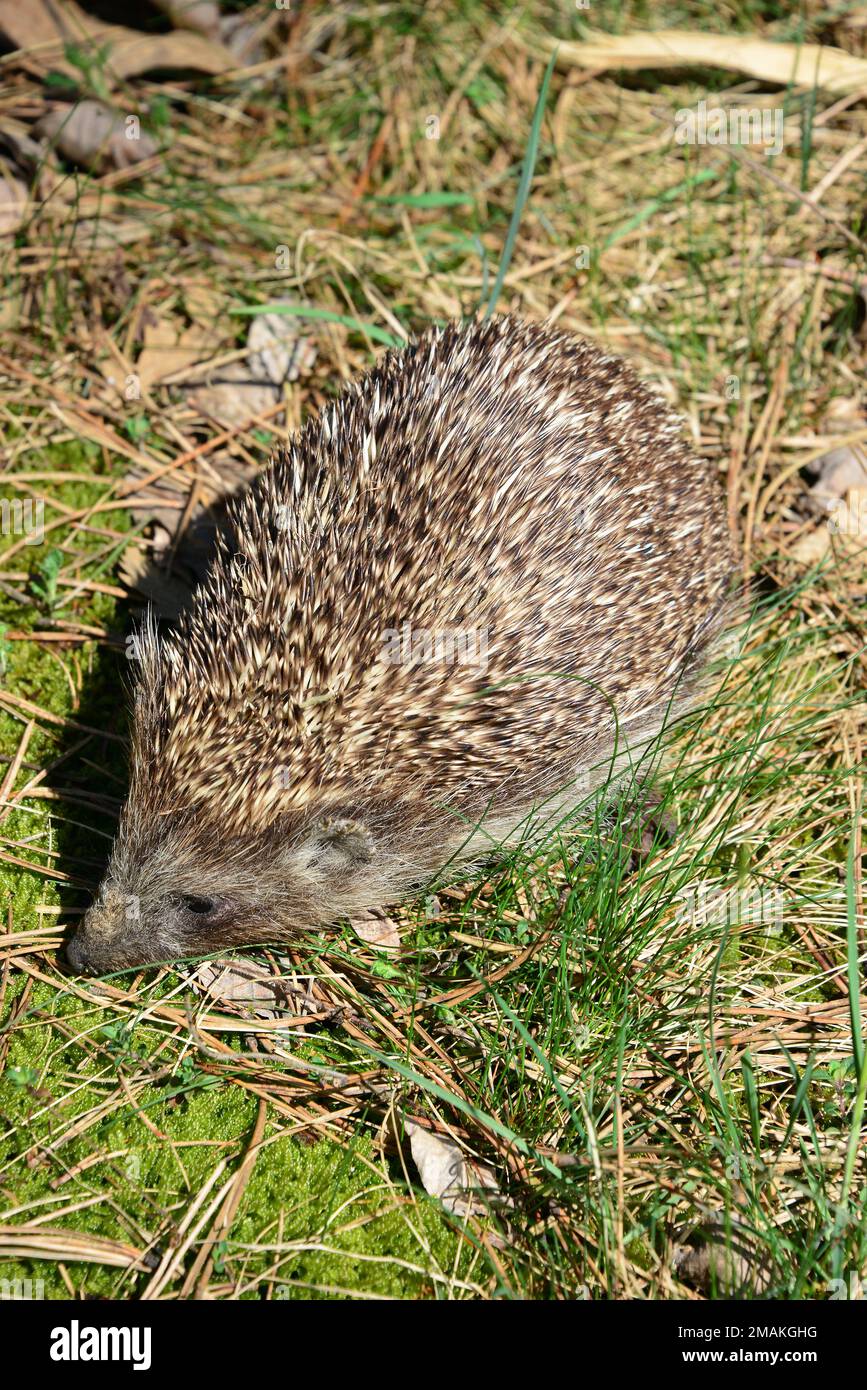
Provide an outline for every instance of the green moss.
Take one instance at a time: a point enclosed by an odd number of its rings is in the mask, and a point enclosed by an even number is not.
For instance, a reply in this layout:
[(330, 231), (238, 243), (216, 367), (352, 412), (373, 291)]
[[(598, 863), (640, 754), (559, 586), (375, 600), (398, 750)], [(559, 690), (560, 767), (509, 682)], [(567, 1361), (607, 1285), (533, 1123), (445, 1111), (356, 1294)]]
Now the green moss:
[[(3, 1093), (0, 1184), (8, 1207), (23, 1208), (17, 1219), (57, 1212), (45, 1223), (143, 1247), (155, 1241), (157, 1256), (177, 1239), (178, 1224), (221, 1160), (226, 1164), (213, 1190), (214, 1196), (240, 1164), (256, 1118), (257, 1100), (241, 1087), (205, 1074), (189, 1056), (165, 1076), (157, 1063), (155, 1082), (135, 1091), (134, 1107), (117, 1091), (121, 1075), (131, 1084), (147, 1065), (158, 1035), (147, 1023), (129, 1028), (113, 1016), (40, 983), (32, 992), (26, 1019), (12, 1035)], [(439, 1210), (420, 1193), (417, 1206), (400, 1200), (368, 1137), (350, 1138), (346, 1146), (276, 1133), (260, 1150), (232, 1228), (215, 1250), (214, 1280), (238, 1279), (250, 1299), (270, 1295), (289, 1298), (361, 1293), (400, 1297), (432, 1297), (455, 1265), (458, 1239)], [(136, 1297), (151, 1277), (95, 1264), (69, 1266), (76, 1291), (89, 1296)], [(42, 1280), (46, 1297), (67, 1297), (67, 1288), (52, 1262), (0, 1261), (0, 1278)], [(65, 1143), (64, 1136), (77, 1120), (83, 1131)], [(93, 1122), (94, 1107), (107, 1100), (107, 1111)], [(87, 1034), (87, 1049), (75, 1040)]]

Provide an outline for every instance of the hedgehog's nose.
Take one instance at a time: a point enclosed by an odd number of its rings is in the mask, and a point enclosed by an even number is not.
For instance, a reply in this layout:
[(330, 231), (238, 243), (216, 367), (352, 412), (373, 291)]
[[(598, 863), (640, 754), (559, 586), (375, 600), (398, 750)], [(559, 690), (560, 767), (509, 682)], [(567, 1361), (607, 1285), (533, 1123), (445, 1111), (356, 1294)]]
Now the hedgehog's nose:
[(87, 974), (92, 975), (98, 972), (89, 959), (84, 941), (82, 939), (82, 934), (79, 930), (71, 939), (66, 946), (65, 959), (67, 966), (74, 974), (83, 975)]

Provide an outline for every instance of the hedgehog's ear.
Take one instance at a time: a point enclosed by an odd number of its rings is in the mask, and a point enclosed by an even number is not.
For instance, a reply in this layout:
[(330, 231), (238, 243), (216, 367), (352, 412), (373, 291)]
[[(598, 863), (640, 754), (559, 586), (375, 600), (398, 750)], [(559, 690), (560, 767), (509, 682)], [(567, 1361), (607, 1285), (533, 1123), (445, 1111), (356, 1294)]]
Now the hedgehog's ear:
[(314, 832), (314, 848), (316, 860), (340, 863), (353, 867), (371, 862), (374, 850), (373, 839), (367, 827), (361, 822), (347, 818), (336, 818), (321, 821)]

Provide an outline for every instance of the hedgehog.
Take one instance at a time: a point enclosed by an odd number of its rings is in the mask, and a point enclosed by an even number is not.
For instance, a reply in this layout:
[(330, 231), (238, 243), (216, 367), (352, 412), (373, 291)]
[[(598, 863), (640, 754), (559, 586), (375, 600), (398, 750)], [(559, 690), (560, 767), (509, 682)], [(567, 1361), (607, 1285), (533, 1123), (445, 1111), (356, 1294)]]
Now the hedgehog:
[(507, 316), (431, 330), (382, 359), (302, 428), (230, 507), (208, 570), (175, 628), (161, 636), (151, 615), (138, 633), (129, 790), (100, 892), (66, 948), (75, 972), (102, 973), (267, 942), (278, 943), (407, 898), (438, 875), (466, 873), (508, 846), (542, 837), (588, 800), (632, 776), (667, 721), (689, 707), (727, 614), (734, 561), (717, 478), (685, 442), (680, 419), (623, 362), (565, 333)]

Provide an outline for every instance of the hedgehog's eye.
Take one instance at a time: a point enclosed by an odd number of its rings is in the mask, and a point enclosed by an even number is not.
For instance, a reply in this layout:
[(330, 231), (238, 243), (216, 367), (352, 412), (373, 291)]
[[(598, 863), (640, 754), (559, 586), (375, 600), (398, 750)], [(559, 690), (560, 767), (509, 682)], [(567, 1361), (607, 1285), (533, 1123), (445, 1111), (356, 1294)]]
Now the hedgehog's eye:
[(175, 892), (168, 900), (172, 917), (188, 931), (204, 931), (226, 926), (235, 916), (238, 905), (232, 898), (207, 898), (197, 892)]
[(209, 916), (215, 912), (218, 906), (217, 902), (211, 898), (192, 896), (182, 896), (179, 900), (180, 906), (194, 915)]
[(225, 898), (214, 898), (197, 895), (175, 894), (170, 899), (173, 910), (191, 925), (205, 926), (216, 925), (231, 912), (232, 902)]
[(176, 893), (169, 896), (166, 902), (170, 915), (186, 930), (193, 931), (209, 930), (222, 927), (231, 922), (237, 911), (237, 902), (230, 897), (219, 896), (211, 897), (205, 895)]

